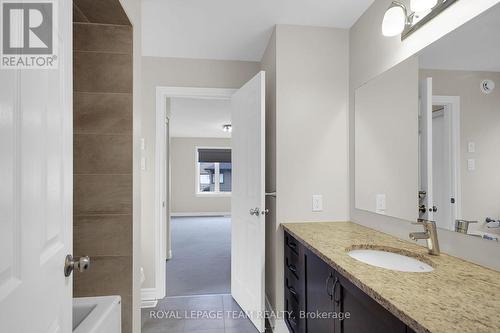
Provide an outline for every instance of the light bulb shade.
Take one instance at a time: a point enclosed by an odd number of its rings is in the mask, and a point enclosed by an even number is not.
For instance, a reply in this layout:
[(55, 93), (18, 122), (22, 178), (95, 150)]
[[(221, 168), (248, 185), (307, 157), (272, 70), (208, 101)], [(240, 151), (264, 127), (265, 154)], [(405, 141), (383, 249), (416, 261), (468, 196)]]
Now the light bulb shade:
[(382, 32), (384, 36), (390, 37), (398, 35), (402, 33), (405, 27), (406, 23), (406, 14), (404, 9), (400, 6), (392, 6), (385, 13), (382, 25)]
[(423, 12), (431, 9), (436, 6), (437, 2), (437, 0), (411, 0), (410, 7), (411, 11), (414, 12)]

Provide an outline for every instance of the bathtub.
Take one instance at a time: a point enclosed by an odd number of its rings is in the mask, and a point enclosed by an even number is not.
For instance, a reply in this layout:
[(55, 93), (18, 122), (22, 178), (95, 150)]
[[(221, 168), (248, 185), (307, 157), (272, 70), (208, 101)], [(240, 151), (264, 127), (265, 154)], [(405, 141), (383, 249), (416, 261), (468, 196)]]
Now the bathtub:
[(73, 333), (121, 333), (121, 296), (103, 296), (101, 297), (95, 297), (73, 298)]

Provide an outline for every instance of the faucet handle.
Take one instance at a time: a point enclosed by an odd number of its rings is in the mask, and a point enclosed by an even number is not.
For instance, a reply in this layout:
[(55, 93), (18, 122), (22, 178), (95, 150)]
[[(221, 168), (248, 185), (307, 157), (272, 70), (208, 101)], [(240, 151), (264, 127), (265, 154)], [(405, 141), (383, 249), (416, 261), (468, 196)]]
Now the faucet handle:
[(426, 226), (434, 224), (435, 226), (435, 221), (428, 220), (420, 218), (418, 218), (416, 222), (412, 222), (413, 225), (419, 225)]

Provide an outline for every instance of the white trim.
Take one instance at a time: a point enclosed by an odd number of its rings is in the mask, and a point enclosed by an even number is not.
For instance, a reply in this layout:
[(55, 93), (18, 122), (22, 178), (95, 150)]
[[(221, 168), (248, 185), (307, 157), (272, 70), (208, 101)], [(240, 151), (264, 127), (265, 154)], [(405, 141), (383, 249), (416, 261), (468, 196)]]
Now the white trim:
[[(268, 318), (271, 330), (274, 333), (289, 333), (289, 331), (283, 318), (280, 317), (278, 318), (272, 315)], [(265, 301), (265, 305), (266, 311), (269, 315), (269, 313), (274, 313), (276, 316), (276, 312), (270, 303), (268, 298), (266, 294)]]
[(197, 197), (231, 197), (233, 193), (229, 192), (199, 192), (194, 195)]
[[(274, 310), (266, 294), (265, 299), (265, 306), (267, 314), (274, 313)], [(276, 320), (275, 316), (272, 316), (272, 315), (268, 317), (269, 325), (270, 323), (270, 328), (273, 330), (276, 324)]]
[(151, 301), (159, 299), (157, 296), (157, 289), (155, 288), (142, 288), (141, 291), (141, 301), (143, 302), (147, 301)]
[(171, 213), (171, 217), (201, 217), (220, 216), (230, 216), (232, 212), (178, 212), (176, 213)]
[(275, 333), (289, 333), (288, 327), (287, 327), (285, 322), (283, 318), (280, 318), (276, 320), (275, 325), (272, 329), (272, 332)]
[[(452, 194), (455, 199), (455, 203), (453, 207), (455, 208), (455, 219), (459, 219), (462, 218), (461, 177), (461, 146), (460, 123), (461, 115), (460, 104), (461, 106), (460, 96), (433, 96), (433, 105), (439, 105), (447, 107), (451, 110), (450, 115), (451, 126), (450, 131), (450, 142), (452, 143), (451, 160), (453, 165), (452, 176)], [(454, 221), (451, 221), (450, 229), (454, 231)]]
[[(147, 288), (154, 290), (154, 299), (161, 299), (165, 297), (166, 293), (165, 287), (166, 277), (165, 261), (169, 253), (166, 246), (170, 246), (170, 234), (169, 221), (164, 221), (162, 203), (165, 199), (168, 209), (170, 208), (170, 189), (165, 189), (167, 173), (165, 163), (166, 141), (165, 143), (166, 131), (165, 121), (167, 118), (167, 99), (177, 97), (205, 99), (218, 99), (229, 100), (237, 89), (205, 88), (179, 87), (156, 87), (156, 93), (155, 158), (154, 165), (155, 169), (154, 176), (155, 189), (154, 204), (154, 232), (155, 236), (154, 241), (154, 260), (155, 264), (154, 272), (155, 288)], [(167, 198), (162, 198), (164, 192)]]
[(141, 303), (141, 309), (150, 308), (155, 308), (157, 306), (158, 302), (158, 300), (142, 300)]
[(156, 144), (163, 142), (160, 150), (156, 145), (155, 154), (155, 186), (154, 233), (155, 237), (154, 242), (154, 259), (155, 265), (154, 276), (155, 284), (154, 291), (155, 299), (163, 299), (166, 295), (165, 285), (166, 269), (164, 261), (166, 259), (166, 234), (165, 230), (166, 226), (166, 222), (163, 217), (163, 201), (166, 202), (167, 198), (164, 198), (164, 193), (168, 193), (162, 184), (166, 184), (166, 179), (167, 173), (165, 164), (166, 142), (165, 142), (167, 119), (167, 102), (166, 98), (157, 98), (156, 107)]

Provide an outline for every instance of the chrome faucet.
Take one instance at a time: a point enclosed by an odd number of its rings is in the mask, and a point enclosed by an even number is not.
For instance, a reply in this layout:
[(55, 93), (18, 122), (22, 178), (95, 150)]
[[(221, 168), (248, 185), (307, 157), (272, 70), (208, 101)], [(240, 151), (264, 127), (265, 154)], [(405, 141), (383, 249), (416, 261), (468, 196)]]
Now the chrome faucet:
[(414, 240), (425, 239), (427, 240), (427, 245), (429, 254), (434, 255), (439, 255), (440, 251), (439, 246), (437, 234), (436, 224), (434, 221), (430, 221), (423, 219), (418, 218), (415, 224), (424, 226), (424, 232), (415, 232), (409, 234), (410, 239)]

